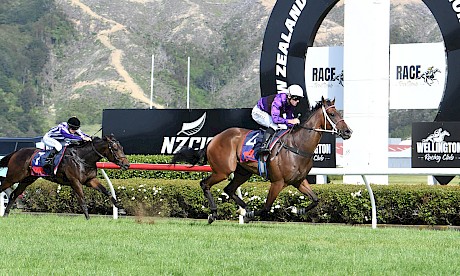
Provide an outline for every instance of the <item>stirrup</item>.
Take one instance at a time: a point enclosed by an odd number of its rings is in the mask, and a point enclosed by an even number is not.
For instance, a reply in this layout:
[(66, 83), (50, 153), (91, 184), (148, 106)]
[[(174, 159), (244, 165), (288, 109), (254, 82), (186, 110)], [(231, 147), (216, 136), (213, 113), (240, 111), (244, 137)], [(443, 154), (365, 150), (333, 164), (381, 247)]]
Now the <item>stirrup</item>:
[(43, 170), (48, 173), (51, 174), (53, 173), (54, 169), (54, 165), (49, 163), (44, 162), (46, 163), (43, 166)]
[(261, 147), (259, 152), (262, 154), (266, 154), (270, 152), (270, 149), (267, 147)]

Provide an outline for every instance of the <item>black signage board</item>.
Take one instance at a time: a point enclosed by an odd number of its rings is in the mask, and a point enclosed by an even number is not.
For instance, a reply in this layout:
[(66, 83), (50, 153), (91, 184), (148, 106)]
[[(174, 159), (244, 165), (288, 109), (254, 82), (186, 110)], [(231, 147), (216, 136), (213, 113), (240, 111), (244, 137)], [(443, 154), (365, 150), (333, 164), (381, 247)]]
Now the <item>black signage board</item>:
[(456, 168), (460, 167), (460, 122), (418, 122), (412, 124), (412, 167), (417, 168), (442, 168), (440, 167)]
[[(170, 155), (183, 147), (190, 147), (201, 150), (217, 134), (230, 127), (240, 127), (250, 129), (260, 129), (260, 126), (251, 118), (251, 109), (196, 109), (192, 110), (174, 109), (104, 109), (103, 114), (103, 135), (114, 134), (123, 146), (126, 154), (161, 154)], [(336, 167), (336, 151), (335, 136), (325, 132), (313, 158), (315, 167)]]

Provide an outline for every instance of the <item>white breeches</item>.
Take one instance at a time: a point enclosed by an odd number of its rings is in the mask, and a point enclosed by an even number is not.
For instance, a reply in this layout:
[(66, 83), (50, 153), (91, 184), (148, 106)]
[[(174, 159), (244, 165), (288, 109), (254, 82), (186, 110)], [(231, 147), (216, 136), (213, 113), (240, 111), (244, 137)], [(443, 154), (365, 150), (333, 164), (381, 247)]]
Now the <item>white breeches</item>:
[(268, 128), (269, 127), (275, 130), (282, 129), (287, 129), (287, 125), (285, 124), (275, 124), (272, 119), (271, 115), (266, 112), (262, 110), (256, 105), (252, 110), (251, 114), (253, 119), (259, 124), (263, 126)]
[(51, 148), (55, 148), (59, 153), (62, 150), (63, 146), (59, 141), (55, 139), (50, 137), (46, 134), (45, 134), (42, 139), (43, 143), (47, 146)]

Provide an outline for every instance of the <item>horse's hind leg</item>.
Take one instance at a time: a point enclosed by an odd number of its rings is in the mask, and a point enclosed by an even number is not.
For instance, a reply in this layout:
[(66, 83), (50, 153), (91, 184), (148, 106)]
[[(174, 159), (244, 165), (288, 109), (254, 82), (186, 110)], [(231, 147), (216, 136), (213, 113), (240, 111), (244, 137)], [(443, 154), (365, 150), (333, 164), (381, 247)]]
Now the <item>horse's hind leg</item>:
[(85, 199), (84, 200), (83, 188), (80, 182), (71, 181), (71, 186), (77, 197), (77, 201), (78, 201), (87, 220), (90, 218), (89, 215), (87, 205)]
[(236, 190), (245, 182), (251, 177), (252, 173), (246, 170), (238, 164), (236, 170), (235, 170), (233, 179), (230, 182), (224, 189), (224, 192), (228, 195), (242, 208), (246, 210), (247, 204), (240, 198), (236, 195)]
[(217, 205), (216, 205), (213, 197), (210, 191), (210, 188), (214, 185), (222, 181), (227, 178), (227, 175), (223, 174), (219, 174), (213, 173), (211, 175), (201, 181), (200, 184), (201, 187), (205, 196), (208, 200), (210, 206), (211, 213), (208, 217), (208, 223), (210, 224), (216, 220), (217, 218)]
[[(9, 213), (17, 198), (23, 193), (27, 186), (28, 186), (33, 183), (36, 179), (36, 178), (29, 177), (19, 182), (18, 186), (12, 192), (9, 197), (9, 200), (6, 208), (5, 209), (4, 216), (7, 217)], [(7, 183), (7, 185), (4, 185), (9, 187), (13, 184)], [(2, 184), (2, 190), (3, 188), (3, 182)]]

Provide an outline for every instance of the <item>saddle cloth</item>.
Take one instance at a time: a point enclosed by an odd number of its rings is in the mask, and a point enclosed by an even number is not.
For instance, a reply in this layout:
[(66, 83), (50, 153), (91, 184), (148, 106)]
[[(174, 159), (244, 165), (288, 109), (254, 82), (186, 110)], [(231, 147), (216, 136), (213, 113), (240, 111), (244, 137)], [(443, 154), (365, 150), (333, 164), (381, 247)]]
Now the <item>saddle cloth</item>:
[[(263, 141), (263, 137), (264, 131), (262, 130), (253, 130), (248, 132), (246, 136), (243, 140), (241, 154), (240, 158), (241, 162), (257, 162), (259, 159), (259, 154), (261, 146)], [(269, 146), (270, 150), (271, 150), (278, 140), (290, 130), (278, 130), (274, 136)]]
[[(46, 172), (43, 167), (45, 163), (46, 159), (49, 155), (51, 151), (37, 149), (34, 154), (31, 160), (31, 175), (34, 176), (50, 176), (51, 174), (50, 172)], [(54, 170), (53, 174), (55, 174), (62, 159), (64, 153), (67, 147), (63, 147), (65, 148), (55, 155), (53, 162), (54, 166)]]

